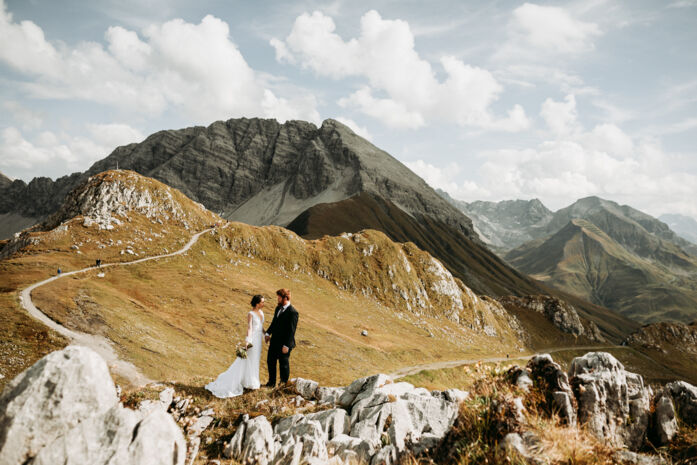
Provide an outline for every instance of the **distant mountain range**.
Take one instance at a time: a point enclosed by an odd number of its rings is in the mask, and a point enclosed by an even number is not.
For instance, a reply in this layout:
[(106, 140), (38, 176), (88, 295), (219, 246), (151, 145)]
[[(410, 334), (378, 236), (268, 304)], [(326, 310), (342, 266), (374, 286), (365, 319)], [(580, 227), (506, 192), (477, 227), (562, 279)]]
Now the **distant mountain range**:
[(697, 244), (697, 221), (693, 218), (678, 214), (664, 214), (659, 217), (659, 219), (668, 225), (671, 230), (675, 231), (678, 235), (694, 244)]
[(367, 228), (380, 230), (393, 240), (413, 243), (442, 261), (452, 273), (477, 293), (491, 296), (549, 294), (571, 302), (582, 317), (593, 321), (611, 338), (620, 339), (637, 327), (635, 323), (606, 309), (550, 288), (514, 269), (489, 250), (480, 239), (468, 217), (444, 199), (418, 176), (387, 153), (353, 133), (349, 128), (334, 120), (327, 120), (319, 127), (307, 122), (291, 121), (281, 124), (274, 120), (242, 118), (216, 122), (207, 127), (197, 127), (157, 132), (142, 142), (121, 147), (86, 171), (52, 181), (46, 178), (37, 178), (28, 183), (15, 181), (0, 190), (0, 214), (28, 220), (44, 219), (56, 209), (69, 190), (91, 175), (117, 167), (132, 170), (165, 183), (227, 219), (258, 225), (274, 224), (287, 227), (306, 237), (356, 232)]
[(475, 230), (482, 232), (484, 242), (496, 244), (496, 251), (519, 270), (555, 287), (592, 302), (618, 311), (625, 315), (642, 322), (668, 320), (688, 322), (697, 317), (697, 247), (674, 232), (663, 222), (631, 207), (595, 197), (587, 197), (555, 212), (548, 211), (538, 200), (520, 201), (459, 203), (450, 201), (473, 217)]

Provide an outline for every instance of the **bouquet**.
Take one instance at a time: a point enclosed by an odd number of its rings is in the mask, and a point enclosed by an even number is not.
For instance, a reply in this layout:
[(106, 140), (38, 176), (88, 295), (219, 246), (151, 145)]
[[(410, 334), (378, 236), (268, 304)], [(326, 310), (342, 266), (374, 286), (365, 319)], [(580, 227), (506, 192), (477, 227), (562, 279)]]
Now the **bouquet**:
[(238, 344), (236, 349), (236, 353), (237, 357), (244, 359), (248, 358), (247, 357), (247, 350), (252, 347), (252, 343), (245, 343), (243, 344)]

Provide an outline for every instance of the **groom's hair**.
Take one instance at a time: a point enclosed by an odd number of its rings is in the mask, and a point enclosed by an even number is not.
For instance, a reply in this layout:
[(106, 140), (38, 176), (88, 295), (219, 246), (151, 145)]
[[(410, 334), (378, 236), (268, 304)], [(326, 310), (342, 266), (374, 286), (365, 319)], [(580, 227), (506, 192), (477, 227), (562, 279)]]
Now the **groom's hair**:
[(291, 293), (289, 289), (282, 289), (284, 288), (277, 290), (276, 293), (279, 296), (283, 299), (288, 299), (289, 301), (291, 297)]

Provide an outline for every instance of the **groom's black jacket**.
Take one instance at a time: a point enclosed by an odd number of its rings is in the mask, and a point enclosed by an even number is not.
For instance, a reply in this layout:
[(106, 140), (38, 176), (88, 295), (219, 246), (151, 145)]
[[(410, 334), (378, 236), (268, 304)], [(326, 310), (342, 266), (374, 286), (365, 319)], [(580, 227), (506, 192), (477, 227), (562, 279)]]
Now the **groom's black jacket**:
[(284, 345), (291, 349), (295, 348), (295, 333), (299, 316), (297, 312), (291, 304), (280, 316), (279, 313), (282, 309), (282, 305), (278, 305), (275, 310), (273, 319), (266, 333), (272, 336), (270, 343), (270, 349), (276, 349), (280, 350)]

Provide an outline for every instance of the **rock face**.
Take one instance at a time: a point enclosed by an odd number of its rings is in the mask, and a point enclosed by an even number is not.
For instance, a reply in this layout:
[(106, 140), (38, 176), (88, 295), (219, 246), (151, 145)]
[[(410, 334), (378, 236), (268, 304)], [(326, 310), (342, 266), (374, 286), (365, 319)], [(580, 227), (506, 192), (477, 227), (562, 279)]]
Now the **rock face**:
[(476, 201), (470, 203), (453, 199), (445, 191), (437, 190), (440, 195), (472, 219), (475, 230), (486, 244), (496, 251), (502, 254), (525, 243), (544, 235), (545, 228), (554, 214), (543, 205), (539, 199), (527, 200), (511, 200), (498, 202)]
[[(552, 407), (569, 425), (575, 425), (577, 420), (574, 395), (569, 384), (567, 374), (562, 371), (560, 366), (554, 362), (549, 354), (544, 354), (533, 357), (527, 364), (527, 369), (534, 384), (544, 386), (547, 405)], [(517, 382), (521, 379), (518, 375)]]
[(639, 375), (626, 371), (621, 363), (610, 354), (601, 352), (592, 352), (572, 360), (569, 372), (570, 382), (578, 404), (578, 420), (583, 423), (598, 437), (618, 446), (625, 446), (636, 451), (642, 444), (646, 436), (649, 423), (650, 405), (650, 391), (644, 386), (643, 378)]
[(543, 295), (521, 297), (507, 296), (498, 299), (500, 303), (506, 307), (511, 305), (539, 313), (543, 315), (558, 328), (563, 332), (577, 336), (584, 336), (593, 341), (605, 341), (599, 329), (592, 321), (587, 321), (583, 324), (575, 308), (571, 305), (557, 298)]
[[(406, 451), (418, 452), (437, 445), (451, 427), (458, 413), (459, 403), (467, 397), (466, 393), (455, 390), (430, 392), (407, 383), (394, 383), (385, 375), (381, 374), (355, 380), (351, 385), (343, 389), (334, 409), (306, 415), (298, 414), (282, 419), (272, 427), (264, 416), (251, 419), (245, 418), (225, 451), (226, 455), (245, 464), (263, 463), (396, 463), (397, 456)], [(314, 400), (323, 393), (322, 388), (307, 390), (308, 386), (317, 385), (299, 378), (295, 383), (297, 390), (312, 395), (309, 399)]]
[(26, 186), (21, 180), (0, 189), (0, 213), (14, 212), (33, 217), (45, 217), (57, 209), (62, 198), (82, 180), (91, 175), (114, 168), (130, 169), (168, 184), (226, 218), (253, 224), (270, 224), (285, 225), (313, 204), (340, 201), (361, 192), (371, 192), (390, 199), (412, 215), (437, 217), (461, 231), (468, 237), (478, 240), (467, 217), (440, 197), (418, 176), (388, 154), (353, 133), (349, 128), (334, 120), (325, 120), (319, 129), (314, 124), (301, 121), (291, 121), (281, 124), (274, 120), (240, 118), (216, 122), (207, 127), (196, 127), (155, 133), (141, 143), (119, 147), (105, 159), (96, 163), (85, 173), (62, 178), (54, 182), (45, 178), (36, 179)]
[(147, 415), (124, 408), (118, 401), (115, 388), (104, 360), (91, 350), (83, 347), (70, 346), (63, 350), (51, 353), (11, 381), (0, 396), (0, 464), (36, 464), (79, 463), (102, 464), (110, 463), (131, 464), (184, 464), (186, 449), (181, 431), (164, 409), (156, 409)]

